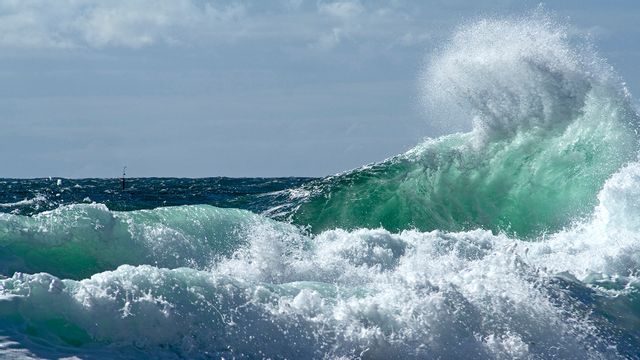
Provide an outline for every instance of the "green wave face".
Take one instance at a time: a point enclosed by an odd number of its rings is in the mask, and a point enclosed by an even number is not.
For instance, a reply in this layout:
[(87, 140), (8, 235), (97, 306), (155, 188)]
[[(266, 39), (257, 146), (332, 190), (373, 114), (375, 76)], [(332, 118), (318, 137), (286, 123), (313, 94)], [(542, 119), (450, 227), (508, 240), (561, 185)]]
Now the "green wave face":
[(595, 55), (576, 48), (556, 26), (545, 19), (527, 19), (519, 21), (485, 21), (458, 32), (447, 49), (434, 60), (424, 75), (424, 98), (440, 107), (461, 104), (473, 120), (473, 129), (470, 133), (456, 134), (425, 142), (407, 153), (382, 162), (316, 182), (304, 188), (309, 194), (290, 216), (295, 223), (310, 226), (314, 232), (335, 228), (383, 227), (392, 231), (414, 228), (425, 231), (437, 229), (454, 231), (481, 228), (527, 237), (559, 229), (590, 213), (597, 202), (597, 194), (607, 178), (623, 165), (637, 158), (637, 115), (630, 104), (628, 93), (618, 82), (618, 78)]
[(455, 231), (470, 229), (479, 227), (529, 237), (548, 231), (557, 230), (590, 213), (597, 202), (597, 193), (607, 179), (624, 164), (636, 158), (636, 136), (631, 124), (620, 121), (621, 114), (610, 104), (603, 104), (595, 99), (589, 99), (585, 114), (567, 127), (555, 133), (534, 130), (517, 134), (514, 138), (494, 141), (477, 148), (474, 144), (474, 134), (456, 134), (423, 144), (402, 156), (315, 183), (310, 196), (293, 215), (293, 222), (300, 224), (310, 224), (314, 232), (334, 228), (383, 227), (392, 231), (415, 228), (425, 231), (437, 229)]
[(242, 245), (250, 241), (252, 234), (257, 231), (265, 231), (272, 228), (287, 229), (288, 224), (279, 224), (269, 219), (244, 210), (218, 208), (206, 205), (194, 205), (125, 212), (110, 211), (103, 204), (76, 204), (31, 216), (0, 214), (0, 274), (10, 275), (16, 272), (46, 272), (57, 276), (74, 279), (86, 278), (96, 273), (114, 269), (122, 264), (142, 265), (147, 264), (170, 268), (183, 267), (206, 268), (222, 257), (229, 256)]

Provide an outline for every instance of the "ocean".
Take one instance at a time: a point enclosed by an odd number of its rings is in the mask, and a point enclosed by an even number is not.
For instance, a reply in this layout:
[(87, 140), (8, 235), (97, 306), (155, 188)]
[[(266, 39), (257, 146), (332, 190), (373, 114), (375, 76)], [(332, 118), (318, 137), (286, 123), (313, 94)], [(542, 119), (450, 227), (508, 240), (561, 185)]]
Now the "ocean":
[(0, 358), (165, 359), (513, 359), (640, 359), (640, 163), (638, 159), (640, 118), (624, 82), (590, 44), (573, 40), (567, 27), (541, 13), (521, 17), (486, 19), (465, 24), (426, 63), (419, 84), (426, 111), (447, 125), (467, 124), (470, 130), (424, 140), (409, 151), (382, 161), (324, 178), (130, 178), (122, 190), (120, 179), (0, 179)]

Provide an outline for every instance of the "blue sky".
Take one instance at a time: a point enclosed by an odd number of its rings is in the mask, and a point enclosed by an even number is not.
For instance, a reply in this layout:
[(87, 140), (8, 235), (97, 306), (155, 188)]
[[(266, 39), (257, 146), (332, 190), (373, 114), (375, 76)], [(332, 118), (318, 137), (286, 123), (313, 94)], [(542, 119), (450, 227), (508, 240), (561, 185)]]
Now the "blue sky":
[[(430, 53), (444, 41), (458, 24), (485, 16), (506, 16), (530, 11), (538, 6), (538, 1), (371, 1), (345, 0), (219, 1), (197, 0), (0, 0), (0, 148), (4, 159), (0, 177), (116, 177), (127, 164), (130, 176), (324, 176), (404, 152), (427, 136), (437, 136), (445, 130), (434, 128), (420, 106), (417, 88), (418, 75)], [(640, 3), (633, 1), (577, 1), (547, 2), (544, 7), (569, 24), (572, 33), (588, 37), (624, 78), (633, 94), (640, 92), (640, 31)]]

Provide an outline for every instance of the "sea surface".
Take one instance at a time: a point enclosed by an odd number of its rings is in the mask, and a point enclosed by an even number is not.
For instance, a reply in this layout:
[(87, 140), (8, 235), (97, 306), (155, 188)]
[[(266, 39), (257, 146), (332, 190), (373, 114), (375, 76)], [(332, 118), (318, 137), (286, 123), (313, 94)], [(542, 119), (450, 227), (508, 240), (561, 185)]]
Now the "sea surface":
[(427, 61), (420, 76), (420, 89), (427, 115), (449, 124), (467, 124), (470, 130), (423, 141), (408, 152), (326, 178), (233, 179), (127, 178), (124, 191), (119, 179), (0, 179), (0, 358), (167, 359), (513, 359), (640, 359), (640, 207), (639, 116), (624, 82), (590, 44), (574, 39), (567, 27), (545, 14), (536, 13), (521, 17), (485, 19), (465, 24)]

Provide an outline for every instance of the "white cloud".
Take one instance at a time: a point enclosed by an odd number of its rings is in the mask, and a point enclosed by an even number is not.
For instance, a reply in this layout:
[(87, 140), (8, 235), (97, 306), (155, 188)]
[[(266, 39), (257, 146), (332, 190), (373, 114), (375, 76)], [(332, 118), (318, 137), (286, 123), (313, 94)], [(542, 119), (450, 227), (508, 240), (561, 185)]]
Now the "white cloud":
[(64, 19), (69, 17), (69, 12), (67, 6), (47, 6), (46, 2), (24, 0), (26, 1), (8, 1), (0, 1), (0, 44), (7, 46), (30, 47), (68, 47), (72, 45), (65, 33), (65, 26), (61, 24), (56, 24), (55, 18)]
[(322, 3), (318, 4), (318, 8), (321, 13), (330, 15), (339, 18), (343, 19), (347, 19), (352, 18), (364, 12), (364, 8), (359, 1), (336, 1), (338, 2), (326, 3)]
[(85, 46), (92, 47), (103, 47), (110, 46), (134, 48), (159, 43), (177, 43), (189, 40), (203, 33), (216, 33), (225, 34), (224, 28), (227, 24), (239, 21), (244, 16), (244, 6), (237, 4), (219, 6), (211, 2), (190, 0), (59, 0), (55, 2), (43, 0), (0, 0), (0, 46), (11, 47), (47, 47), (52, 48)]
[(334, 24), (337, 21), (339, 25), (332, 25), (329, 31), (324, 30), (318, 36), (315, 42), (311, 44), (311, 48), (322, 50), (331, 50), (340, 44), (343, 40), (348, 39), (359, 33), (361, 27), (360, 22), (366, 15), (365, 9), (359, 1), (336, 1), (327, 3), (321, 2), (317, 4), (318, 12), (322, 15), (329, 16)]
[(376, 5), (355, 0), (319, 1), (281, 0), (273, 4), (243, 0), (55, 0), (0, 0), (0, 48), (50, 49), (55, 48), (89, 48), (98, 49), (121, 48), (141, 48), (157, 45), (180, 45), (208, 47), (221, 43), (238, 43), (242, 41), (294, 48), (332, 51), (347, 42), (362, 44), (368, 41), (378, 42), (383, 46), (400, 42), (406, 46), (419, 45), (421, 38), (410, 35), (398, 40), (403, 34), (419, 34), (421, 25), (409, 18), (414, 15), (400, 8), (383, 3)]
[(311, 44), (311, 47), (320, 50), (329, 50), (333, 48), (339, 44), (342, 40), (345, 35), (343, 30), (339, 28), (334, 28), (328, 33), (322, 34), (319, 38), (317, 42)]

